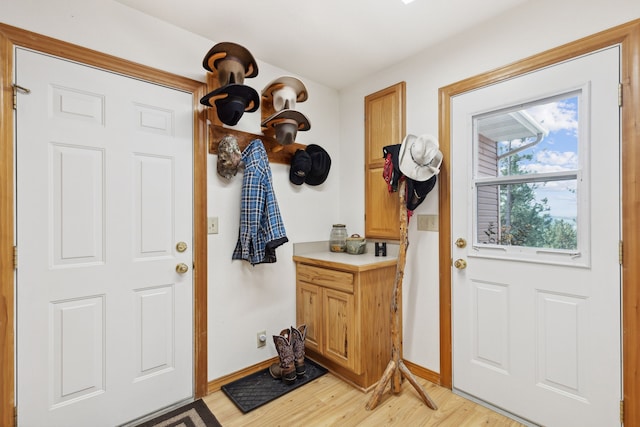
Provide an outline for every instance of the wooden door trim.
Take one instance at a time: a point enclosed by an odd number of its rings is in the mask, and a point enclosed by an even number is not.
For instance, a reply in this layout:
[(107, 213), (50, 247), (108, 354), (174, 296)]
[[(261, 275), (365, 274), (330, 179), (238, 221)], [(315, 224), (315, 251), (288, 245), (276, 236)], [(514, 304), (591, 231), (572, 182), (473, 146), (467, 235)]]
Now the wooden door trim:
[(206, 94), (206, 83), (197, 81), (89, 49), (4, 24), (0, 24), (0, 114), (0, 426), (13, 426), (15, 422), (14, 412), (15, 400), (15, 377), (14, 366), (15, 358), (14, 287), (13, 248), (15, 240), (14, 171), (14, 142), (13, 85), (14, 48), (18, 46), (78, 62), (116, 73), (192, 93), (194, 114), (193, 121), (194, 227), (193, 231), (194, 289), (194, 394), (197, 399), (207, 394), (207, 231), (206, 207), (207, 203), (207, 172), (206, 111), (199, 103), (199, 99)]
[(440, 330), (440, 383), (452, 389), (451, 248), (451, 177), (450, 172), (451, 136), (450, 132), (451, 120), (450, 113), (452, 97), (474, 89), (493, 84), (566, 60), (614, 45), (621, 45), (621, 79), (623, 90), (621, 149), (622, 153), (622, 240), (624, 244), (624, 258), (622, 267), (622, 332), (623, 376), (624, 420), (624, 425), (640, 425), (640, 386), (640, 351), (639, 347), (640, 321), (640, 290), (638, 285), (640, 278), (640, 242), (637, 237), (640, 233), (640, 220), (637, 213), (640, 208), (640, 187), (637, 183), (637, 178), (640, 174), (640, 127), (637, 123), (637, 115), (640, 110), (640, 19), (630, 22), (525, 59), (498, 69), (454, 83), (439, 89), (439, 139), (444, 158), (441, 168), (439, 183), (439, 222)]

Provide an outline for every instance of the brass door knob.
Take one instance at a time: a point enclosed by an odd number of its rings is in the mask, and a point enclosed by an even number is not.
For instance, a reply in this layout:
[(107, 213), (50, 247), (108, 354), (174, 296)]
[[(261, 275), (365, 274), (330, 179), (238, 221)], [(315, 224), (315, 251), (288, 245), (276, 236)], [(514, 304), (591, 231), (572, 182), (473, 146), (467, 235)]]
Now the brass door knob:
[(455, 244), (458, 248), (462, 248), (466, 247), (466, 240), (462, 238), (458, 238), (455, 243)]
[(189, 268), (185, 263), (180, 263), (176, 265), (176, 272), (180, 274), (183, 274), (187, 272)]
[(466, 268), (467, 266), (467, 262), (463, 259), (457, 259), (454, 263), (454, 267), (461, 270)]
[(181, 241), (176, 244), (176, 250), (181, 253), (187, 250), (188, 246), (186, 242)]

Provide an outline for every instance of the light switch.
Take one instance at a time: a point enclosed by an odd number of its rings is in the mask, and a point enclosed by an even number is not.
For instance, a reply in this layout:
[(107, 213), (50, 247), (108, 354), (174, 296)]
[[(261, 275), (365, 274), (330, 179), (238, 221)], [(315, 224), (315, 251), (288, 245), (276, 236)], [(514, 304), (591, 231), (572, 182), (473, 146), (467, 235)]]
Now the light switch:
[(207, 230), (208, 228), (208, 234), (218, 234), (218, 217), (208, 217), (208, 225)]
[(417, 225), (417, 229), (421, 231), (439, 231), (438, 222), (438, 215), (429, 215), (419, 214), (417, 219), (418, 221)]

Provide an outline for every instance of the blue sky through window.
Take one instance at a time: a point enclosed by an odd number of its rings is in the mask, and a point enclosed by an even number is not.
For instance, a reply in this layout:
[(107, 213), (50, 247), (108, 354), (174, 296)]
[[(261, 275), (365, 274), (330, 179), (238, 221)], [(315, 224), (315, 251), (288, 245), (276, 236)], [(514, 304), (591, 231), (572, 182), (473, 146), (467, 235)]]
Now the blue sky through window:
[[(572, 96), (567, 98), (527, 107), (523, 110), (549, 132), (541, 142), (520, 152), (520, 155), (532, 155), (531, 160), (524, 160), (520, 162), (521, 169), (529, 173), (544, 173), (570, 171), (575, 171), (579, 169), (578, 145), (578, 96)], [(536, 193), (538, 201), (546, 198), (550, 209), (549, 213), (553, 218), (575, 221), (577, 215), (576, 180), (560, 180), (539, 183)], [(522, 141), (511, 141), (511, 149), (533, 142), (536, 138), (529, 138)], [(499, 148), (506, 146), (509, 142), (499, 142)]]

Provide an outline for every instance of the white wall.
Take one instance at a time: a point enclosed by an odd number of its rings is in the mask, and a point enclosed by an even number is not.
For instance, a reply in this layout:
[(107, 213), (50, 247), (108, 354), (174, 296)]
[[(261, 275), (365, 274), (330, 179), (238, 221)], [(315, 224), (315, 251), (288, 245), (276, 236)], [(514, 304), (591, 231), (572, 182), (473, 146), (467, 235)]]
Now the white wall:
[[(253, 266), (244, 261), (230, 261), (238, 235), (240, 195), (242, 180), (241, 173), (228, 182), (216, 174), (215, 156), (208, 156), (208, 215), (219, 217), (219, 234), (209, 236), (209, 318), (208, 327), (209, 349), (209, 379), (214, 379), (268, 359), (277, 354), (270, 338), (267, 347), (256, 349), (256, 332), (266, 330), (270, 336), (295, 323), (295, 273), (292, 258), (293, 242), (327, 240), (332, 223), (343, 221), (338, 215), (339, 172), (338, 139), (339, 109), (337, 91), (302, 78), (310, 96), (306, 102), (297, 104), (297, 108), (310, 119), (311, 130), (298, 133), (297, 143), (317, 144), (326, 149), (332, 158), (332, 169), (326, 182), (320, 186), (295, 186), (288, 181), (289, 165), (272, 164), (273, 183), (289, 241), (277, 249), (277, 263)], [(201, 64), (205, 54), (217, 41), (208, 40), (140, 13), (111, 0), (0, 0), (0, 22), (69, 42), (204, 82), (206, 73)], [(260, 92), (268, 82), (289, 72), (264, 63), (258, 58), (259, 75), (244, 82)], [(235, 128), (260, 134), (260, 111), (245, 115)]]
[[(365, 96), (401, 81), (407, 83), (406, 120), (407, 133), (418, 135), (426, 133), (438, 135), (438, 89), (466, 78), (471, 77), (640, 17), (640, 0), (537, 0), (528, 2), (500, 16), (446, 41), (392, 67), (375, 74), (340, 93), (340, 156), (342, 160), (341, 180), (343, 184), (340, 202), (343, 219), (355, 229), (364, 229), (364, 221), (361, 213), (364, 209), (364, 199), (361, 195), (364, 186), (363, 155), (364, 128), (362, 124)], [(404, 358), (439, 373), (438, 232), (417, 232), (415, 219), (409, 223), (409, 244), (403, 284), (404, 324)], [(419, 214), (434, 214), (438, 212), (437, 191), (433, 191), (414, 213)]]

